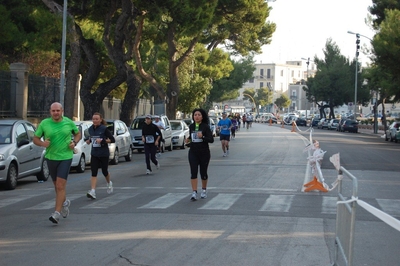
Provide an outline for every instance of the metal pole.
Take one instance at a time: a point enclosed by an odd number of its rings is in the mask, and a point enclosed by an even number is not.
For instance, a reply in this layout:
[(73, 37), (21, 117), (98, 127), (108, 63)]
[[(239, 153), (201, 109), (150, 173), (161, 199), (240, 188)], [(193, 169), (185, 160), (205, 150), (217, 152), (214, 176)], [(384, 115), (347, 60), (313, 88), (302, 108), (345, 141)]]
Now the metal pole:
[(63, 13), (63, 19), (62, 38), (62, 42), (61, 61), (61, 69), (60, 88), (60, 102), (64, 107), (64, 98), (65, 78), (65, 63), (66, 43), (66, 37), (67, 17), (67, 0), (64, 0)]
[(355, 76), (355, 88), (354, 105), (354, 120), (356, 120), (357, 116), (356, 118), (357, 100), (357, 85), (358, 63), (358, 55), (356, 51), (356, 59)]

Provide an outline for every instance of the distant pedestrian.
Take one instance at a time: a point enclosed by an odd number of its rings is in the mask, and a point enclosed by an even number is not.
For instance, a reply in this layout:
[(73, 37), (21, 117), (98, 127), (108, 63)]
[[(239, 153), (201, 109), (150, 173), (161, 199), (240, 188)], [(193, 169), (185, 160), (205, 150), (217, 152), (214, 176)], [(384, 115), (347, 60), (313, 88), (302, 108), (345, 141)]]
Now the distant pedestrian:
[(96, 194), (95, 189), (96, 189), (98, 169), (101, 168), (107, 183), (107, 193), (110, 194), (113, 192), (113, 184), (110, 178), (110, 174), (108, 171), (109, 160), (110, 154), (108, 144), (111, 143), (115, 143), (115, 139), (113, 135), (107, 127), (107, 123), (103, 118), (101, 114), (97, 112), (93, 114), (92, 119), (93, 125), (89, 129), (90, 138), (85, 142), (88, 144), (92, 143), (91, 154), (91, 189), (87, 193), (87, 197), (92, 199), (96, 199)]
[(146, 115), (145, 119), (145, 123), (143, 124), (142, 131), (142, 140), (144, 144), (145, 158), (147, 169), (146, 168), (146, 173), (147, 175), (152, 173), (152, 170), (150, 160), (156, 165), (157, 169), (159, 169), (160, 165), (157, 159), (156, 158), (156, 150), (160, 140), (161, 140), (161, 133), (160, 129), (156, 125), (152, 123), (152, 119), (151, 115)]
[(198, 200), (197, 199), (198, 172), (200, 168), (200, 175), (202, 187), (201, 198), (207, 198), (208, 167), (211, 156), (209, 147), (209, 143), (214, 143), (214, 138), (211, 131), (209, 123), (209, 118), (206, 111), (199, 108), (195, 108), (192, 113), (192, 117), (193, 123), (189, 125), (190, 134), (188, 139), (186, 139), (186, 143), (190, 143), (190, 149), (188, 153), (188, 158), (190, 166), (191, 176), (192, 195), (190, 199), (194, 201)]
[(223, 153), (223, 157), (225, 157), (229, 155), (229, 146), (230, 136), (232, 125), (231, 119), (227, 118), (227, 114), (228, 113), (224, 112), (222, 114), (222, 119), (218, 122), (218, 126), (220, 129), (220, 139), (222, 147)]
[[(66, 198), (66, 189), (67, 179), (72, 161), (74, 148), (81, 137), (79, 130), (72, 120), (63, 116), (63, 108), (61, 104), (56, 102), (52, 104), (51, 103), (50, 112), (51, 117), (45, 119), (40, 123), (36, 132), (35, 133), (33, 141), (35, 145), (41, 146), (46, 148), (45, 159), (46, 157), (51, 178), (52, 178), (56, 194), (55, 203), (55, 210), (48, 219), (52, 222), (58, 225), (60, 215), (65, 219), (69, 214), (70, 200)], [(73, 135), (73, 139), (71, 141), (71, 134)]]
[[(159, 118), (161, 117), (157, 115), (155, 116), (154, 117), (153, 125), (154, 123), (160, 130), (160, 131), (165, 129), (165, 125), (163, 121)], [(164, 141), (162, 137), (162, 135), (161, 134), (161, 138), (157, 147), (157, 153), (158, 157), (161, 156), (161, 142), (163, 142)]]
[(231, 130), (231, 135), (232, 139), (235, 139), (236, 135), (237, 126), (237, 122), (236, 117), (232, 116), (229, 117), (232, 123)]
[(246, 118), (247, 120), (246, 114), (243, 114), (242, 119), (243, 124), (243, 128), (245, 128), (246, 124)]

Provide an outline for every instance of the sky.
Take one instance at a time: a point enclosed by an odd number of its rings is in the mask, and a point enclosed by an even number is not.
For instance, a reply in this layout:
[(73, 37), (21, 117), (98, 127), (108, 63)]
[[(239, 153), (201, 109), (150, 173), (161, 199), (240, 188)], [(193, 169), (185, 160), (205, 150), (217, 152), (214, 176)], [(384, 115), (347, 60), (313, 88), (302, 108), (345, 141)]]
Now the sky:
[[(375, 33), (365, 22), (369, 14), (368, 7), (373, 5), (371, 0), (277, 0), (274, 2), (268, 2), (268, 6), (272, 7), (268, 21), (276, 23), (277, 28), (273, 35), (271, 44), (263, 46), (263, 53), (259, 55), (255, 56), (256, 63), (284, 63), (287, 61), (297, 61), (303, 58), (310, 58), (312, 61), (316, 54), (320, 59), (324, 59), (323, 52), (327, 39), (331, 38), (338, 46), (342, 54), (351, 60), (354, 58), (356, 49), (356, 36), (346, 32), (350, 31), (364, 35), (372, 39)], [(359, 60), (364, 66), (369, 62), (368, 57), (360, 51)], [(370, 42), (367, 38), (360, 37), (361, 46), (370, 47)]]

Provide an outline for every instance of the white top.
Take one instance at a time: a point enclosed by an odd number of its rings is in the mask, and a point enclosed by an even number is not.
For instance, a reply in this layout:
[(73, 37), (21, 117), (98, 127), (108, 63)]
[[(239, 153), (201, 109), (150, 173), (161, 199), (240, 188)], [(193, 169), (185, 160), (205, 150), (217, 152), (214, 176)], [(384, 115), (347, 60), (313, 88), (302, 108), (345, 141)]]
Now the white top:
[(157, 125), (160, 129), (165, 129), (165, 126), (161, 119), (157, 122), (155, 121), (153, 121), (153, 124)]

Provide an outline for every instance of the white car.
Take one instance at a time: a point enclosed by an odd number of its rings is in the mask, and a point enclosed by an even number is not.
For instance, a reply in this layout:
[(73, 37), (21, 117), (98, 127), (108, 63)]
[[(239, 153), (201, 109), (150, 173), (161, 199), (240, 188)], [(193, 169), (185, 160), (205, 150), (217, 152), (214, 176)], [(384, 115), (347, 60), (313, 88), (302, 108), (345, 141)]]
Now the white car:
[[(90, 164), (91, 158), (91, 145), (86, 143), (86, 141), (90, 136), (89, 132), (89, 128), (93, 123), (90, 121), (74, 121), (75, 124), (78, 128), (81, 134), (81, 138), (77, 143), (74, 152), (71, 168), (75, 169), (78, 173), (82, 173), (85, 171), (86, 165)], [(72, 137), (73, 139), (73, 134)]]
[(385, 138), (385, 139), (387, 142), (390, 138), (390, 141), (392, 141), (396, 140), (396, 135), (399, 130), (400, 132), (400, 122), (399, 122), (395, 121), (397, 122), (392, 122), (392, 123), (386, 131)]
[(119, 157), (125, 156), (125, 161), (131, 161), (132, 155), (132, 143), (130, 131), (124, 122), (120, 120), (111, 120), (106, 120), (108, 128), (113, 135), (115, 139), (115, 143), (109, 143), (110, 157), (110, 163), (116, 166), (119, 162)]
[(181, 149), (185, 149), (185, 141), (189, 136), (189, 128), (185, 122), (186, 121), (180, 120), (170, 120), (170, 123), (172, 131), (172, 139), (173, 147), (175, 148), (179, 147)]

